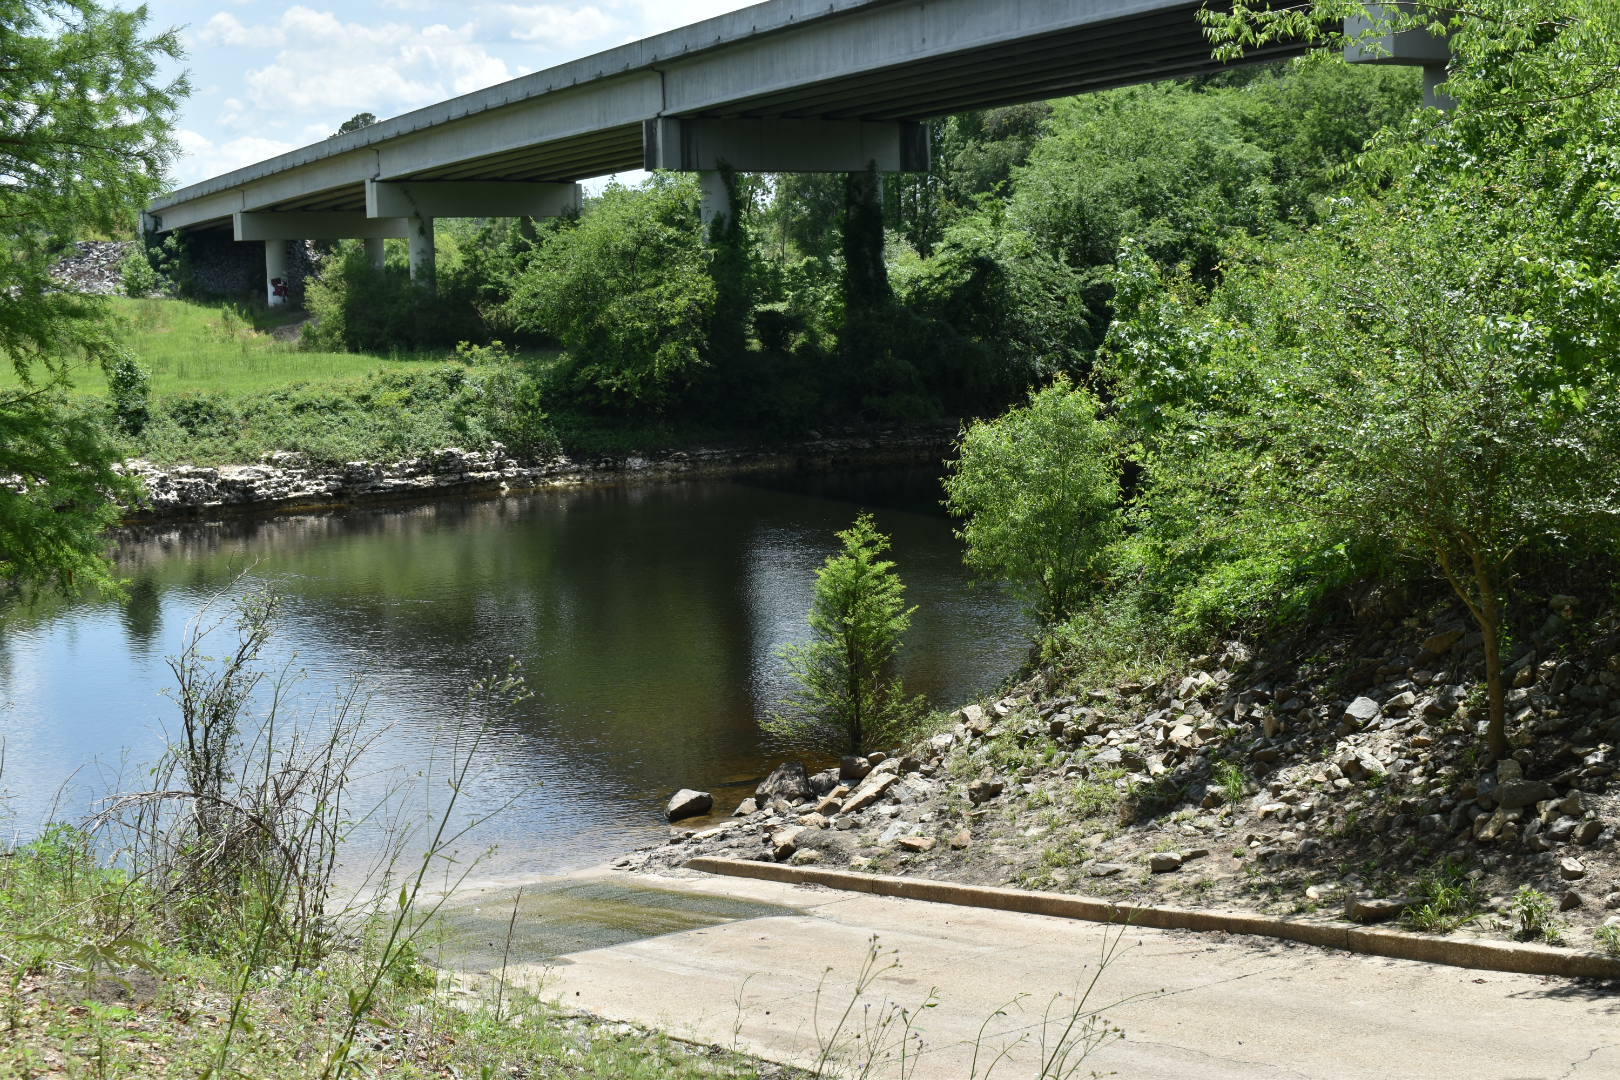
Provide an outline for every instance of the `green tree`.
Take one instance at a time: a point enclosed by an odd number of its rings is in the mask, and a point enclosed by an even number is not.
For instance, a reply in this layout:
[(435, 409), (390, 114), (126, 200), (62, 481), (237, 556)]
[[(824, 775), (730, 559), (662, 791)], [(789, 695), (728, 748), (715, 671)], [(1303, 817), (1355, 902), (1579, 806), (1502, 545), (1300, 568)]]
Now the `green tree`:
[(692, 179), (658, 175), (640, 190), (611, 184), (574, 226), (560, 230), (530, 257), (516, 281), (502, 321), (522, 332), (552, 336), (566, 349), (556, 368), (557, 388), (594, 407), (650, 413), (661, 412), (680, 399), (707, 362), (705, 349), (717, 299), (698, 211), (698, 190)]
[(1102, 581), (1108, 547), (1120, 532), (1120, 448), (1113, 425), (1099, 416), (1100, 405), (1091, 393), (1061, 377), (1050, 386), (1030, 394), (1028, 405), (1014, 408), (1000, 418), (973, 424), (966, 432), (945, 481), (947, 507), (963, 521), (957, 533), (966, 545), (965, 562), (981, 576), (1008, 582), (1036, 619), (1047, 626), (1063, 618)]
[(375, 125), (378, 121), (377, 117), (369, 112), (360, 112), (342, 123), (332, 137), (338, 136), (356, 131)]
[(12, 478), (0, 483), (0, 583), (108, 581), (101, 531), (116, 515), (114, 496), (128, 487), (112, 468), (117, 448), (92, 417), (67, 411), (61, 388), (72, 364), (114, 364), (122, 353), (105, 327), (106, 309), (100, 301), (63, 288), (48, 272), (58, 250), (77, 235), (124, 233), (137, 212), (158, 189), (174, 150), (169, 126), (185, 81), (164, 81), (159, 65), (181, 55), (176, 32), (148, 34), (146, 8), (124, 11), (103, 8), (89, 0), (2, 0), (0, 9), (0, 135), (0, 334), (0, 357), (14, 366), (22, 384), (19, 390), (0, 391), (0, 477)]
[(808, 619), (812, 634), (810, 642), (785, 648), (781, 654), (798, 688), (764, 724), (776, 736), (814, 749), (855, 754), (899, 738), (921, 714), (921, 702), (907, 697), (893, 667), (914, 608), (904, 607), (904, 588), (892, 562), (881, 558), (890, 545), (869, 514), (862, 514), (850, 528), (837, 534), (843, 549), (818, 571), (814, 598)]
[[(1454, 117), (1431, 110), (1376, 140), (1322, 224), (1288, 242), (1229, 248), (1224, 278), (1207, 294), (1181, 276), (1167, 283), (1142, 259), (1124, 260), (1108, 363), (1121, 411), (1140, 447), (1145, 479), (1137, 507), (1139, 549), (1156, 579), (1177, 585), (1184, 610), (1220, 614), (1281, 608), (1280, 598), (1307, 599), (1333, 584), (1390, 575), (1401, 561), (1443, 577), (1475, 619), (1483, 636), (1490, 751), (1499, 756), (1509, 749), (1502, 664), (1515, 576), (1535, 562), (1612, 554), (1620, 532), (1620, 342), (1620, 244), (1615, 231), (1613, 114), (1619, 105), (1620, 32), (1606, 7), (1583, 0), (1549, 0), (1529, 6), (1493, 1), (1464, 12), (1426, 3), (1395, 12), (1395, 28), (1446, 25), (1454, 34), (1448, 90), (1458, 103)], [(1235, 21), (1216, 20), (1218, 34), (1252, 42), (1279, 32), (1317, 34), (1336, 51), (1348, 5), (1322, 3), (1285, 17), (1239, 7)]]

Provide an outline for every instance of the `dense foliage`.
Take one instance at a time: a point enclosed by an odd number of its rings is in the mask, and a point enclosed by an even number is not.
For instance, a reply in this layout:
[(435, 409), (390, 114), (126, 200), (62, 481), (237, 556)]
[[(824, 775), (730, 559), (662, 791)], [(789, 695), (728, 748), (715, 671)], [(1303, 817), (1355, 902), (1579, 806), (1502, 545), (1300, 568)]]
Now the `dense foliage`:
[(1061, 378), (997, 420), (972, 425), (962, 437), (959, 455), (946, 479), (947, 505), (963, 522), (959, 535), (966, 545), (966, 564), (984, 576), (1010, 583), (1039, 622), (1050, 625), (1073, 611), (1104, 579), (1106, 550), (1119, 533), (1119, 450), (1113, 425), (1099, 417), (1100, 405), (1090, 393)]
[(1219, 78), (1135, 88), (960, 116), (935, 126), (935, 167), (926, 175), (730, 175), (728, 212), (713, 231), (700, 222), (698, 188), (690, 177), (658, 176), (639, 188), (610, 185), (574, 220), (441, 226), (437, 298), (410, 291), (400, 249), (385, 272), (370, 269), (353, 245), (341, 247), (309, 289), (317, 324), (305, 339), (318, 348), (416, 348), (493, 337), (562, 351), (543, 379), (552, 410), (640, 421), (678, 416), (770, 436), (829, 423), (989, 415), (1058, 373), (1087, 374), (1111, 316), (1113, 263), (1122, 239), (1134, 235), (1163, 267), (1189, 264), (1197, 281), (1212, 281), (1220, 245), (1233, 236), (1266, 236), (1315, 219), (1335, 177), (1376, 131), (1408, 114), (1419, 99), (1413, 71), (1325, 66), (1240, 69)]
[[(1535, 6), (1501, 3), (1464, 13), (1421, 2), (1399, 25), (1449, 25), (1455, 52), (1448, 89), (1455, 112), (1428, 110), (1384, 132), (1316, 218), (1265, 239), (1228, 240), (1221, 248), (1218, 276), (1205, 280), (1196, 264), (1167, 270), (1147, 242), (1130, 242), (1115, 278), (1119, 304), (1102, 371), (1143, 475), (1120, 565), (1151, 580), (1186, 632), (1295, 615), (1348, 584), (1430, 573), (1451, 586), (1483, 633), (1491, 698), (1490, 749), (1507, 752), (1502, 670), (1514, 576), (1539, 562), (1611, 556), (1620, 523), (1620, 369), (1616, 368), (1617, 168), (1615, 126), (1620, 36), (1601, 4), (1564, 0)], [(1310, 13), (1238, 12), (1213, 24), (1235, 44), (1251, 44), (1272, 33), (1317, 34), (1336, 51), (1346, 4), (1322, 2)]]
[(65, 415), (62, 388), (70, 364), (118, 364), (121, 353), (104, 327), (100, 304), (58, 285), (48, 273), (53, 257), (68, 240), (91, 231), (119, 232), (157, 190), (172, 150), (168, 126), (185, 83), (161, 81), (159, 62), (180, 52), (175, 33), (148, 34), (145, 8), (119, 12), (86, 0), (7, 0), (0, 11), (0, 208), (0, 361), (14, 368), (20, 388), (0, 391), (0, 586), (25, 581), (67, 584), (77, 579), (105, 582), (100, 532), (116, 513), (112, 498), (124, 485), (111, 468), (116, 450), (96, 420)]

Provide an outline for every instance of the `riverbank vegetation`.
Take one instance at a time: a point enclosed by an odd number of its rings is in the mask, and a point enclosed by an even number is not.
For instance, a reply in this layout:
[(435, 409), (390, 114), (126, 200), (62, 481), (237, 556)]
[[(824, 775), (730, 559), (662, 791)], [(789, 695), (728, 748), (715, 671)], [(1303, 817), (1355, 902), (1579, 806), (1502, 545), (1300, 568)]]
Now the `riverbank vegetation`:
[[(1316, 219), (1335, 174), (1379, 128), (1408, 114), (1419, 100), (1415, 74), (1394, 69), (1269, 68), (952, 118), (935, 129), (935, 168), (928, 174), (887, 178), (796, 175), (731, 177), (730, 213), (712, 237), (700, 222), (697, 184), (689, 176), (657, 175), (640, 187), (608, 186), (575, 218), (546, 221), (441, 221), (436, 297), (410, 285), (403, 244), (391, 243), (385, 269), (372, 268), (358, 243), (336, 244), (307, 288), (309, 368), (301, 375), (287, 345), (253, 342), (254, 365), (288, 373), (289, 384), (271, 388), (245, 372), (240, 382), (177, 381), (169, 364), (149, 362), (154, 429), (126, 441), (129, 455), (214, 464), (276, 450), (357, 457), (421, 452), (501, 438), (486, 412), (505, 396), (543, 419), (567, 450), (642, 449), (681, 441), (792, 438), (818, 428), (991, 415), (1058, 373), (1086, 379), (1112, 315), (1112, 268), (1121, 237), (1143, 236), (1166, 268), (1187, 262), (1208, 279), (1221, 237), (1263, 235)], [(397, 424), (388, 405), (401, 393), (418, 402), (445, 400), (441, 367), (462, 341), (479, 350), (499, 341), (505, 385), (460, 399), (448, 413), (382, 440), (370, 437)], [(386, 371), (386, 390), (358, 370)], [(324, 414), (324, 434), (311, 432), (310, 414)], [(1296, 111), (1313, 119), (1304, 129), (1288, 121)]]
[[(1100, 273), (1108, 314), (1085, 369), (966, 431), (947, 486), (971, 566), (1014, 585), (1041, 621), (1037, 660), (1005, 698), (966, 707), (904, 754), (913, 785), (890, 806), (872, 807), (887, 789), (827, 785), (828, 829), (798, 831), (790, 859), (1128, 897), (1241, 903), (1291, 914), (1342, 904), (1347, 917), (1612, 948), (1619, 909), (1620, 636), (1612, 599), (1620, 577), (1620, 228), (1620, 26), (1597, 0), (1490, 1), (1463, 11), (1422, 0), (1374, 19), (1374, 30), (1450, 33), (1449, 109), (1418, 108), (1382, 126), (1300, 216), (1205, 234), (1200, 216), (1136, 220), (1111, 238), (1114, 262)], [(1288, 8), (1244, 4), (1204, 18), (1225, 55), (1295, 35), (1321, 45), (1296, 71), (1340, 71), (1345, 18), (1362, 4), (1322, 0)], [(760, 810), (706, 846), (744, 852), (803, 812), (794, 806)], [(1243, 205), (1240, 191), (1226, 190), (1221, 212)]]

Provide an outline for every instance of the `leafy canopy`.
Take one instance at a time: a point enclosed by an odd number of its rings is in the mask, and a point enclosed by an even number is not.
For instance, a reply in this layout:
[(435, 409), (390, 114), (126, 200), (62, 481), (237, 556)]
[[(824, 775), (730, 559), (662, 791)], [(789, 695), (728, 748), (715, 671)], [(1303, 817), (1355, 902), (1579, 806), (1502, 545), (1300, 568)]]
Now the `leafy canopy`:
[(88, 0), (0, 0), (0, 166), (0, 361), (14, 365), (22, 388), (0, 392), (0, 583), (41, 582), (66, 586), (77, 580), (107, 582), (100, 532), (115, 514), (112, 496), (125, 485), (112, 468), (117, 450), (95, 419), (63, 414), (61, 380), (72, 363), (116, 364), (121, 352), (104, 328), (105, 312), (100, 302), (65, 289), (49, 276), (50, 263), (64, 245), (79, 235), (125, 233), (143, 204), (159, 190), (174, 149), (169, 133), (173, 113), (186, 88), (184, 79), (166, 81), (159, 67), (181, 54), (176, 32), (147, 33), (147, 10), (113, 11)]
[[(1501, 656), (1513, 577), (1533, 559), (1612, 551), (1620, 532), (1620, 341), (1614, 306), (1620, 243), (1614, 116), (1620, 115), (1620, 30), (1609, 7), (1586, 0), (1554, 0), (1528, 5), (1492, 0), (1463, 12), (1424, 2), (1396, 11), (1396, 28), (1439, 25), (1452, 33), (1451, 114), (1429, 109), (1377, 138), (1319, 224), (1275, 242), (1227, 244), (1220, 279), (1207, 287), (1127, 246), (1116, 281), (1118, 316), (1109, 334), (1105, 371), (1144, 473), (1131, 547), (1144, 576), (1161, 584), (1185, 623), (1224, 623), (1290, 612), (1341, 583), (1398, 572), (1393, 561), (1425, 568), (1451, 584), (1484, 635), (1492, 753), (1507, 751)], [(1285, 12), (1239, 5), (1231, 17), (1209, 16), (1219, 41), (1246, 47), (1283, 32), (1315, 35), (1336, 50), (1350, 5), (1324, 1)]]
[(966, 545), (965, 562), (983, 577), (1008, 582), (1038, 621), (1048, 625), (1064, 617), (1101, 582), (1107, 564), (1106, 551), (1119, 534), (1120, 462), (1115, 426), (1099, 417), (1100, 406), (1093, 394), (1061, 377), (1050, 386), (1031, 393), (1027, 405), (1014, 408), (998, 419), (973, 424), (965, 434), (945, 482), (948, 508), (963, 521), (957, 533)]

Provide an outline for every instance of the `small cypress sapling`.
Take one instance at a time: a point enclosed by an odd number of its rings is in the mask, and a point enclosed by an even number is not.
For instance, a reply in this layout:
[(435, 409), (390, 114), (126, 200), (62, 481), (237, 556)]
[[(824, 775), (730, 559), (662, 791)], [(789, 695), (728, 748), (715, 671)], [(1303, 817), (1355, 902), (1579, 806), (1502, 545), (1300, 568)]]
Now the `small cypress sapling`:
[(843, 548), (818, 570), (814, 599), (807, 619), (813, 633), (809, 642), (784, 648), (781, 655), (799, 687), (765, 723), (766, 731), (807, 748), (855, 754), (898, 736), (922, 714), (922, 699), (908, 698), (893, 668), (914, 608), (904, 607), (904, 587), (891, 561), (880, 558), (890, 545), (869, 514), (862, 514), (850, 528), (837, 534)]

